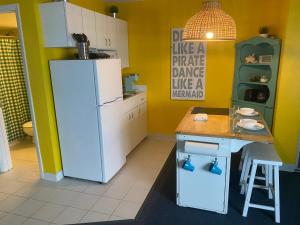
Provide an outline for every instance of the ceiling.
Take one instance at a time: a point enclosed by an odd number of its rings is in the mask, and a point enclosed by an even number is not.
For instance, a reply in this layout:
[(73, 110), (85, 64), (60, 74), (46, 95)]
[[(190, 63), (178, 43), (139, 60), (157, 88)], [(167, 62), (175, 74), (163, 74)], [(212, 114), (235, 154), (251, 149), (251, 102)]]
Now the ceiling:
[(17, 24), (16, 17), (15, 13), (0, 13), (0, 28), (17, 28)]

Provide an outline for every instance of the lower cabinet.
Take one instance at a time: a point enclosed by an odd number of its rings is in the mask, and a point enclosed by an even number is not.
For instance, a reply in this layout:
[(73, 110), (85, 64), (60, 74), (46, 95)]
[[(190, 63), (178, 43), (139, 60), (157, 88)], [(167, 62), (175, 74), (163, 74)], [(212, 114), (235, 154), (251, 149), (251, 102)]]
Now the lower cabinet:
[(124, 101), (123, 126), (123, 136), (124, 150), (127, 156), (147, 135), (147, 110), (145, 98), (145, 93), (141, 93), (128, 99)]

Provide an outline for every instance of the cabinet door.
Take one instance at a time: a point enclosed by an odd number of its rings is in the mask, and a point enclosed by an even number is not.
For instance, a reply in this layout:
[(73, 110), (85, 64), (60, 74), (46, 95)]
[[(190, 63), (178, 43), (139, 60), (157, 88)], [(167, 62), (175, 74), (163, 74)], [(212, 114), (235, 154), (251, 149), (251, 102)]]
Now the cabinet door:
[(133, 113), (131, 124), (132, 129), (131, 142), (133, 147), (132, 148), (132, 149), (136, 147), (139, 143), (139, 109), (137, 106), (136, 108), (132, 110), (132, 115)]
[(97, 13), (95, 14), (96, 22), (96, 40), (97, 44), (96, 44), (98, 49), (107, 49), (107, 44), (108, 44), (106, 32), (106, 16), (102, 14)]
[(178, 152), (177, 155), (177, 187), (178, 197), (177, 201), (180, 206), (190, 207), (214, 211), (223, 213), (225, 209), (225, 199), (226, 177), (227, 160), (226, 157), (218, 157), (218, 167), (223, 170), (221, 175), (214, 174), (209, 171), (210, 162), (214, 161), (215, 157), (197, 154), (190, 154), (191, 163), (195, 166), (195, 170), (193, 172), (185, 170), (182, 167), (184, 160), (187, 159), (189, 154)]
[(76, 41), (73, 39), (72, 34), (75, 33), (83, 33), (83, 27), (82, 12), (82, 8), (78, 6), (68, 3), (66, 5), (66, 10), (67, 26), (68, 44), (69, 47), (76, 47)]
[(128, 155), (131, 150), (131, 140), (132, 132), (131, 125), (132, 117), (132, 113), (130, 110), (129, 112), (125, 112), (123, 115), (123, 130), (122, 128), (123, 137), (122, 135), (123, 148), (125, 155)]
[(116, 50), (117, 44), (117, 23), (115, 18), (108, 16), (106, 16), (106, 37), (108, 42), (107, 49)]
[(90, 46), (91, 48), (95, 48), (97, 47), (96, 38), (96, 29), (95, 18), (95, 14), (93, 11), (86, 9), (82, 8), (83, 29), (83, 33), (87, 35), (88, 39), (90, 42)]
[(143, 140), (147, 135), (147, 106), (145, 101), (144, 103), (140, 104), (139, 107), (139, 113), (138, 124), (138, 128), (139, 142)]
[(129, 67), (128, 50), (128, 24), (126, 21), (120, 20), (116, 20), (117, 22), (117, 48), (118, 54), (121, 59), (122, 68), (124, 68)]

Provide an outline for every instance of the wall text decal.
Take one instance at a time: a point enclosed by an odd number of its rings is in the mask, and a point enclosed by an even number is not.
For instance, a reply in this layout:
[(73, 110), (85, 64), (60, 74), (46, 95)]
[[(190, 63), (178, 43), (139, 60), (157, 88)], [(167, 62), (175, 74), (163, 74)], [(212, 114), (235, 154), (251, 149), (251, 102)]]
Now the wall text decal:
[(206, 52), (207, 46), (205, 42), (186, 42), (182, 41), (182, 37), (183, 29), (179, 28), (173, 28), (172, 31), (171, 63), (171, 99), (176, 100), (205, 100), (205, 86), (206, 64)]

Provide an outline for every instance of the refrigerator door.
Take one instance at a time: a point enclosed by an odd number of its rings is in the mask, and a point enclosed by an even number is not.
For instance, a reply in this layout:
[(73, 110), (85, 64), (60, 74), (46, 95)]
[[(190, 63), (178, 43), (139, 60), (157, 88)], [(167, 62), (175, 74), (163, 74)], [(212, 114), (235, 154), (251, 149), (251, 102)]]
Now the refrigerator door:
[(74, 61), (68, 60), (60, 60), (58, 61), (50, 61), (52, 84), (55, 106), (57, 123), (64, 175), (72, 177), (96, 181), (102, 181), (101, 148), (99, 135), (98, 110), (96, 106), (95, 89), (95, 83), (93, 66), (93, 62), (89, 60), (78, 60)]
[(103, 59), (101, 60), (95, 60), (96, 81), (98, 85), (97, 86), (97, 104), (102, 106), (106, 103), (109, 103), (115, 101), (123, 96), (122, 86), (121, 69), (121, 64), (120, 59)]
[(126, 162), (126, 158), (125, 154), (123, 150), (122, 137), (122, 105), (123, 101), (119, 100), (112, 103), (108, 103), (103, 106), (99, 107), (100, 120), (101, 134), (102, 160), (103, 178), (102, 182), (106, 183), (119, 171)]

